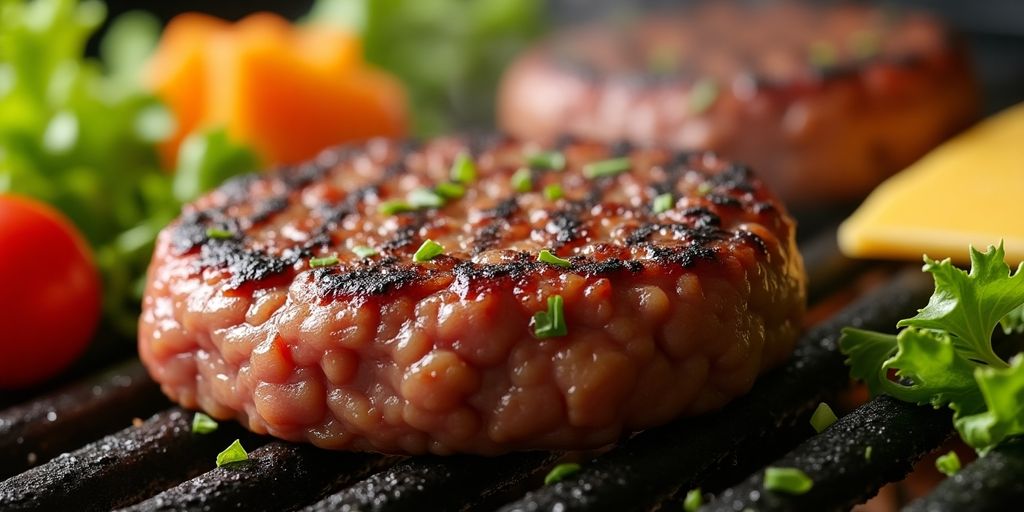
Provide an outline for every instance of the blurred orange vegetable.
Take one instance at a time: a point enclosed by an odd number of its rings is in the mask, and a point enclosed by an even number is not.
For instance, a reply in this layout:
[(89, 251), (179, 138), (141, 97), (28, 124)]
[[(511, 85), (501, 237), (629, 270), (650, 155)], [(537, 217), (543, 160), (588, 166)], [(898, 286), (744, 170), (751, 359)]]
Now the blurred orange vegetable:
[(186, 13), (171, 20), (145, 72), (145, 82), (169, 105), (179, 122), (175, 135), (160, 148), (165, 165), (173, 168), (181, 140), (194, 130), (223, 125), (232, 139), (249, 144), (269, 163), (294, 163), (313, 157), (319, 150), (336, 143), (378, 136), (403, 136), (407, 128), (405, 92), (395, 78), (371, 67), (363, 61), (361, 43), (357, 36), (334, 27), (311, 25), (294, 26), (277, 15), (258, 12), (234, 24), (201, 14)]

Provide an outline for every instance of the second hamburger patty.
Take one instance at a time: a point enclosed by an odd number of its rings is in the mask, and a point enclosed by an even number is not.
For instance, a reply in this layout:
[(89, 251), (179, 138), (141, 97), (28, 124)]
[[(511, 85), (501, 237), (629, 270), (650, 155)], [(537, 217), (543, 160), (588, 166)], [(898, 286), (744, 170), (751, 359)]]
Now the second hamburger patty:
[(889, 175), (902, 169), (975, 119), (978, 96), (964, 52), (940, 21), (920, 12), (853, 5), (809, 5), (805, 2), (705, 2), (687, 10), (649, 15), (627, 23), (607, 23), (566, 29), (519, 58), (505, 74), (499, 99), (499, 124), (513, 135), (550, 140), (564, 132), (611, 142), (622, 138), (685, 149), (713, 150), (726, 157), (750, 163), (789, 205), (812, 206), (859, 199)]
[(187, 407), (199, 407), (218, 418), (238, 418), (252, 430), (330, 448), (415, 453), (498, 453), (514, 449), (595, 447), (615, 440), (623, 433), (714, 409), (749, 390), (758, 374), (784, 360), (793, 348), (804, 308), (804, 277), (791, 218), (749, 170), (706, 154), (674, 154), (660, 150), (573, 141), (549, 149), (500, 138), (469, 140), (448, 137), (417, 147), (385, 141), (323, 153), (315, 162), (263, 176), (236, 179), (187, 207), (181, 217), (161, 233), (150, 270), (140, 325), (139, 354), (167, 395)]

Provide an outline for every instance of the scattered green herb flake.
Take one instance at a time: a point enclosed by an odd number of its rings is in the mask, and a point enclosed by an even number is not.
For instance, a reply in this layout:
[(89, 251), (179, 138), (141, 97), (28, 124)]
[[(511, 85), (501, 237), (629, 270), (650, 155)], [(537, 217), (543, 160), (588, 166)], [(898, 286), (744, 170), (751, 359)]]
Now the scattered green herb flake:
[(191, 427), (191, 432), (198, 434), (207, 434), (216, 431), (218, 427), (218, 423), (209, 416), (200, 412), (195, 413)]
[(207, 238), (214, 239), (223, 240), (230, 239), (234, 237), (234, 233), (232, 231), (220, 228), (208, 228), (206, 231)]
[(560, 171), (564, 169), (566, 164), (566, 160), (564, 154), (559, 151), (543, 151), (531, 154), (526, 159), (527, 165), (533, 168)]
[(632, 167), (632, 163), (629, 157), (620, 157), (591, 163), (584, 165), (582, 171), (584, 176), (590, 179), (605, 177), (609, 177), (617, 175), (627, 171)]
[(413, 211), (415, 208), (404, 200), (390, 200), (383, 202), (379, 205), (379, 212), (385, 215), (392, 215), (405, 212)]
[(936, 468), (942, 473), (948, 476), (954, 476), (961, 468), (961, 462), (958, 456), (953, 450), (947, 453), (938, 457), (935, 462)]
[(872, 460), (873, 451), (873, 447), (871, 446), (867, 446), (864, 451), (864, 458), (867, 462)]
[(829, 405), (823, 402), (821, 402), (814, 411), (810, 420), (811, 425), (817, 433), (821, 433), (837, 421), (837, 417)]
[(813, 486), (813, 482), (809, 476), (801, 470), (796, 468), (776, 467), (769, 467), (765, 469), (763, 485), (764, 489), (775, 492), (793, 495), (802, 495), (809, 491)]
[(413, 255), (413, 260), (420, 263), (429, 261), (444, 253), (444, 248), (441, 244), (429, 239), (422, 243), (422, 244)]
[(368, 258), (373, 256), (377, 254), (377, 250), (371, 247), (365, 246), (356, 246), (352, 248), (352, 252), (362, 259)]
[(818, 41), (811, 44), (809, 51), (809, 59), (812, 65), (818, 68), (827, 68), (835, 66), (838, 60), (838, 53), (834, 45), (825, 41)]
[(415, 209), (432, 208), (439, 208), (445, 205), (445, 199), (439, 194), (432, 190), (424, 188), (418, 188), (413, 190), (408, 194), (407, 199), (408, 204)]
[(514, 190), (521, 193), (529, 192), (532, 188), (532, 174), (529, 168), (524, 167), (519, 169), (511, 176), (510, 181)]
[(472, 159), (468, 154), (462, 153), (457, 156), (450, 170), (450, 177), (452, 181), (464, 184), (469, 184), (476, 180), (477, 174), (476, 166)]
[(248, 460), (248, 454), (242, 446), (240, 440), (236, 439), (224, 450), (217, 455), (216, 462), (217, 467), (220, 467), (229, 464), (241, 462)]
[(689, 490), (684, 500), (683, 507), (686, 512), (696, 512), (704, 503), (703, 496), (700, 488)]
[(712, 191), (713, 187), (712, 183), (706, 182), (702, 182), (697, 186), (696, 191), (697, 195), (701, 196), (705, 196)]
[(547, 200), (551, 201), (555, 201), (563, 197), (564, 194), (562, 186), (558, 184), (551, 184), (546, 186), (543, 190), (544, 195)]
[(691, 114), (696, 115), (702, 114), (710, 109), (716, 101), (719, 95), (719, 88), (716, 82), (710, 79), (703, 79), (695, 82), (689, 93), (688, 100), (688, 109)]
[(534, 332), (538, 339), (545, 339), (564, 336), (568, 334), (568, 331), (564, 316), (564, 299), (559, 295), (555, 295), (547, 298), (547, 311), (536, 312), (533, 317), (534, 325)]
[(538, 261), (565, 268), (571, 267), (571, 262), (567, 259), (560, 258), (547, 249), (544, 249), (539, 252)]
[(459, 183), (453, 182), (444, 182), (435, 186), (435, 192), (439, 195), (449, 200), (456, 199), (463, 197), (465, 193), (465, 186)]
[(673, 46), (658, 46), (651, 51), (647, 59), (647, 67), (650, 73), (656, 75), (669, 75), (679, 71), (680, 57), (679, 53)]
[(983, 453), (1007, 437), (1024, 434), (1024, 417), (1021, 413), (1019, 396), (1024, 396), (1024, 356), (1017, 354), (1008, 364), (993, 350), (991, 335), (998, 324), (1014, 323), (1013, 316), (1024, 303), (1024, 263), (1013, 272), (1005, 260), (1005, 252), (1001, 244), (983, 253), (970, 247), (971, 271), (966, 272), (954, 266), (948, 259), (940, 262), (925, 258), (924, 270), (932, 274), (936, 284), (934, 292), (927, 305), (912, 318), (901, 320), (897, 325), (903, 329), (897, 336), (849, 328), (844, 330), (839, 344), (853, 377), (864, 381), (873, 394), (888, 394), (904, 401), (941, 407), (948, 406), (954, 411), (954, 425), (965, 442)]
[(652, 205), (652, 209), (655, 214), (662, 213), (671, 209), (674, 204), (674, 199), (672, 193), (664, 193), (655, 197)]
[(881, 49), (881, 39), (878, 33), (870, 30), (863, 30), (855, 33), (851, 41), (851, 47), (853, 55), (860, 59), (868, 59), (877, 56)]
[(312, 268), (317, 268), (331, 266), (339, 264), (339, 258), (336, 256), (326, 256), (328, 257), (315, 258), (309, 259), (309, 266)]
[(550, 485), (561, 481), (567, 477), (578, 472), (582, 467), (576, 463), (562, 463), (554, 467), (546, 476), (544, 480), (544, 485)]

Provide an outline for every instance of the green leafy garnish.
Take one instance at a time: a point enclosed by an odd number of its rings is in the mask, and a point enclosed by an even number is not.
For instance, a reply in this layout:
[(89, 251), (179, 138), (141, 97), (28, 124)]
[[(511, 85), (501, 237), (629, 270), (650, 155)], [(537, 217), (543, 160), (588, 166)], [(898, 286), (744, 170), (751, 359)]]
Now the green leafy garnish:
[(671, 193), (665, 193), (659, 195), (654, 198), (652, 206), (652, 210), (654, 214), (662, 213), (672, 208), (674, 201)]
[(924, 271), (931, 273), (935, 280), (935, 290), (927, 305), (911, 318), (902, 320), (896, 325), (903, 328), (896, 336), (850, 328), (844, 330), (840, 343), (853, 377), (864, 381), (873, 394), (887, 394), (905, 401), (942, 407), (948, 405), (954, 412), (954, 424), (963, 440), (983, 453), (1009, 436), (1024, 434), (1024, 360), (1019, 354), (1008, 365), (995, 351), (992, 344), (992, 334), (998, 324), (1008, 331), (1018, 330), (1020, 309), (1024, 301), (1024, 276), (1020, 266), (1013, 272), (1004, 260), (1005, 252), (1001, 244), (984, 252), (970, 248), (971, 269), (969, 273), (954, 267), (949, 259), (939, 262), (925, 257)]
[(938, 457), (935, 462), (935, 466), (940, 472), (948, 476), (952, 476), (958, 472), (961, 468), (961, 462), (958, 456), (953, 450), (947, 453)]
[(689, 491), (687, 493), (684, 500), (683, 507), (686, 512), (696, 512), (704, 503), (701, 489), (697, 488)]
[(524, 167), (517, 170), (510, 178), (510, 182), (514, 190), (521, 193), (529, 192), (532, 188), (532, 174), (529, 168)]
[(801, 470), (796, 468), (774, 467), (769, 467), (765, 469), (763, 485), (764, 489), (771, 491), (794, 495), (806, 494), (813, 486), (813, 482), (811, 478)]
[(207, 229), (205, 233), (207, 238), (221, 240), (225, 240), (230, 239), (234, 237), (234, 233), (232, 231), (220, 228), (211, 228), (213, 227)]
[(710, 79), (703, 79), (696, 82), (691, 89), (688, 98), (688, 109), (691, 114), (696, 115), (702, 114), (711, 108), (717, 99), (719, 94), (719, 88), (716, 82)]
[(615, 176), (629, 170), (633, 166), (629, 157), (620, 157), (591, 163), (584, 165), (582, 171), (583, 175), (590, 179)]
[(240, 173), (253, 172), (260, 169), (260, 160), (251, 149), (230, 140), (225, 130), (221, 128), (192, 134), (184, 140), (179, 150), (177, 169), (173, 179), (173, 191), (176, 198), (182, 202), (191, 201), (203, 193), (217, 186), (225, 180)]
[(411, 191), (407, 197), (407, 201), (410, 206), (417, 209), (432, 208), (441, 208), (445, 203), (445, 199), (441, 195), (434, 191), (424, 188), (418, 188)]
[(225, 449), (217, 455), (216, 462), (217, 467), (220, 467), (229, 464), (241, 462), (248, 460), (248, 454), (242, 446), (240, 440), (236, 439)]
[(564, 154), (559, 151), (544, 151), (531, 154), (526, 158), (527, 165), (533, 168), (560, 171), (564, 169), (566, 164), (566, 160)]
[(340, 261), (337, 256), (329, 256), (327, 257), (317, 258), (313, 258), (309, 260), (309, 266), (312, 268), (317, 268), (330, 266), (337, 265)]
[(544, 187), (543, 191), (545, 198), (551, 201), (554, 201), (563, 197), (564, 194), (562, 186), (558, 184), (551, 184)]
[(443, 254), (444, 250), (444, 247), (438, 243), (429, 239), (424, 241), (414, 254), (412, 259), (416, 262), (426, 262), (432, 260), (437, 256)]
[(450, 176), (451, 180), (458, 183), (467, 184), (471, 183), (476, 180), (477, 174), (475, 163), (469, 155), (462, 153), (456, 157), (450, 170)]
[(368, 258), (377, 254), (377, 250), (371, 247), (365, 246), (356, 246), (352, 248), (352, 252), (362, 259)]
[(449, 200), (463, 197), (465, 193), (465, 186), (459, 183), (451, 182), (444, 182), (435, 186), (434, 191), (439, 195)]
[(396, 199), (382, 202), (378, 208), (379, 212), (385, 215), (391, 215), (413, 211), (416, 209), (406, 201)]
[(559, 295), (555, 295), (547, 298), (547, 311), (540, 311), (535, 313), (533, 317), (534, 327), (534, 334), (540, 339), (546, 339), (556, 337), (564, 336), (568, 334), (567, 325), (564, 316), (564, 299)]
[(207, 434), (216, 431), (218, 427), (218, 423), (206, 414), (199, 412), (195, 413), (191, 427), (191, 432), (198, 434)]
[(562, 463), (554, 467), (546, 476), (544, 480), (544, 485), (550, 485), (558, 482), (569, 476), (578, 472), (582, 467), (576, 463)]
[(821, 433), (836, 422), (837, 418), (835, 414), (828, 404), (821, 402), (814, 411), (810, 420), (811, 425), (817, 433)]
[(540, 250), (538, 257), (538, 261), (565, 268), (571, 267), (571, 262), (567, 259), (560, 258), (547, 249)]

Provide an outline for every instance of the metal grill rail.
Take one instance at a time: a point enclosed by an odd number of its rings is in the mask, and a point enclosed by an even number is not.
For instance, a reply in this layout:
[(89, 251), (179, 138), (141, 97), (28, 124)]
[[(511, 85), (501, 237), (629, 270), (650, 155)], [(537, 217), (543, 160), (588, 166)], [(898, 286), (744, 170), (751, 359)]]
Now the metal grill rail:
[[(752, 392), (716, 414), (683, 420), (635, 435), (584, 463), (582, 471), (557, 484), (542, 487), (541, 477), (562, 454), (535, 451), (498, 457), (396, 457), (323, 451), (251, 435), (229, 422), (210, 436), (190, 433), (191, 414), (173, 407), (142, 422), (51, 460), (47, 459), (167, 405), (137, 361), (0, 413), (0, 479), (38, 463), (44, 463), (0, 482), (0, 510), (158, 510), (273, 509), (402, 511), (407, 510), (646, 510), (665, 504), (674, 507), (688, 489), (698, 486), (720, 495), (709, 510), (733, 510), (751, 503), (761, 510), (838, 509), (863, 499), (885, 482), (902, 477), (912, 461), (936, 447), (951, 431), (945, 413), (878, 398), (850, 414), (817, 437), (805, 422), (816, 403), (833, 397), (847, 384), (847, 371), (836, 345), (841, 328), (851, 325), (874, 330), (891, 330), (898, 319), (912, 314), (931, 292), (931, 281), (916, 269), (906, 269), (807, 333), (787, 365), (761, 378)], [(1002, 447), (946, 482), (926, 499), (913, 504), (909, 510), (945, 510), (967, 502), (973, 507), (1024, 495), (1024, 483), (998, 474), (1020, 475), (1024, 469), (1024, 447), (1019, 443)], [(859, 275), (888, 274), (887, 267), (853, 262), (837, 255), (833, 231), (803, 245), (813, 302), (850, 292)], [(761, 468), (774, 462), (806, 468), (815, 475), (817, 490), (796, 501), (760, 491)], [(250, 463), (213, 469), (215, 454), (237, 436), (251, 448)], [(863, 445), (874, 445), (874, 459), (864, 460)]]

